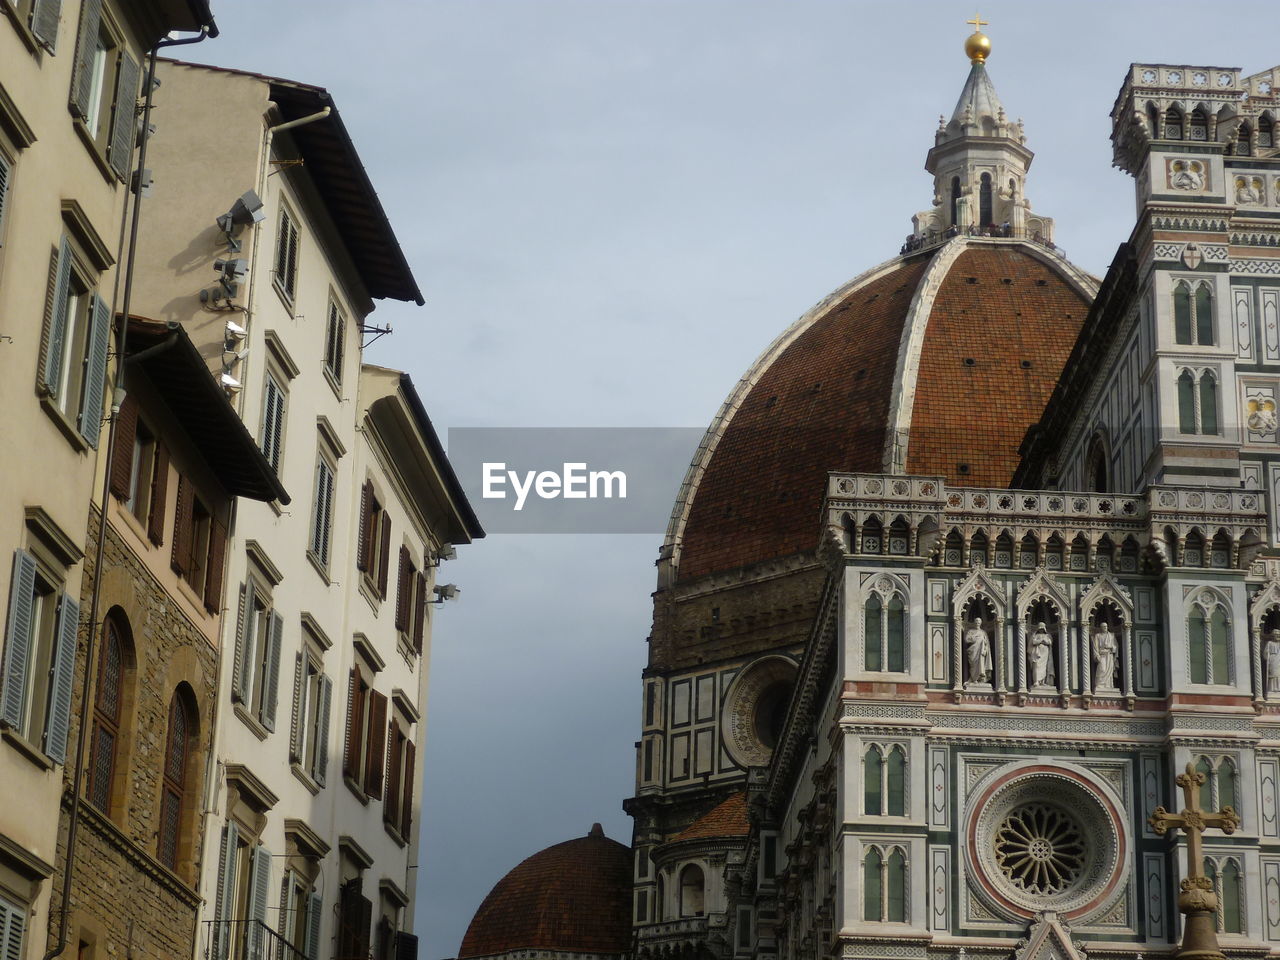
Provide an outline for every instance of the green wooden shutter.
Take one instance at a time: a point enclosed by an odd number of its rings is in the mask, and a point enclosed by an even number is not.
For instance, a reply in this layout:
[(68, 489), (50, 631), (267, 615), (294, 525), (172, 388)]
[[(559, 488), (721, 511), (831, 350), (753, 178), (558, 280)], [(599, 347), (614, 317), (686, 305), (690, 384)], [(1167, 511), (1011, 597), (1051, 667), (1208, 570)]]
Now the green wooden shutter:
[(52, 686), (45, 747), (46, 754), (56, 762), (61, 763), (65, 761), (72, 700), (72, 690), (79, 623), (79, 604), (68, 594), (64, 593), (60, 601), (56, 649), (54, 653)]
[(254, 646), (250, 635), (254, 627), (256, 599), (253, 580), (249, 580), (241, 587), (239, 610), (236, 627), (232, 685), (231, 693), (234, 700), (244, 701), (245, 697), (245, 678), (246, 670), (245, 659)]
[(123, 52), (118, 70), (111, 138), (108, 150), (108, 161), (115, 172), (124, 180), (128, 179), (136, 128), (136, 109), (141, 71), (139, 62)]
[(56, 259), (56, 267), (52, 272), (53, 284), (49, 300), (46, 326), (48, 339), (44, 352), (43, 385), (56, 397), (59, 386), (59, 371), (63, 361), (68, 323), (67, 311), (68, 307), (71, 264), (70, 240), (63, 236)]
[(93, 75), (93, 60), (100, 28), (101, 18), (102, 0), (84, 0), (82, 7), (79, 33), (71, 87), (71, 107), (79, 118), (87, 118), (90, 111), (90, 99)]
[(111, 310), (101, 297), (94, 295), (91, 300), (90, 309), (91, 324), (86, 358), (85, 387), (79, 419), (79, 431), (89, 445), (96, 449), (100, 435), (106, 379), (107, 356), (111, 333)]
[(273, 611), (270, 615), (268, 634), (268, 645), (262, 715), (261, 720), (267, 731), (275, 731), (275, 721), (278, 702), (278, 688), (284, 620), (281, 614)]
[(328, 746), (333, 682), (326, 676), (321, 675), (320, 680), (317, 719), (315, 760), (312, 776), (322, 788), (326, 782), (328, 758)]
[(9, 603), (9, 620), (5, 643), (3, 667), (3, 686), (0, 690), (0, 719), (15, 729), (21, 729), (26, 697), (26, 679), (29, 666), (32, 619), (31, 601), (35, 588), (36, 564), (31, 555), (20, 549), (15, 551)]
[(304, 947), (304, 953), (308, 960), (318, 960), (320, 949), (321, 927), (323, 918), (322, 907), (322, 896), (317, 893), (313, 893), (308, 897), (306, 939)]
[(302, 759), (302, 751), (301, 736), (305, 722), (304, 712), (305, 708), (305, 657), (300, 651), (295, 657), (295, 665), (290, 737), (290, 759), (296, 761)]
[(31, 32), (42, 45), (51, 53), (55, 52), (61, 9), (61, 0), (34, 0), (31, 16), (30, 25)]

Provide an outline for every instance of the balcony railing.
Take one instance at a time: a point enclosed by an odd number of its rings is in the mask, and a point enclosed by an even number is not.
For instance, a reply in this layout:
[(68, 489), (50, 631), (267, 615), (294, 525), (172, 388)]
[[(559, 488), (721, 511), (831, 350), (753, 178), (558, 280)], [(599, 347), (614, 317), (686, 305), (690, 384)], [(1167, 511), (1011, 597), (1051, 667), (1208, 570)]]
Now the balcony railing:
[(315, 960), (289, 943), (285, 937), (258, 920), (205, 920), (205, 939), (204, 960)]
[(1051, 250), (1065, 258), (1065, 251), (1043, 236), (1041, 232), (1014, 228), (1010, 225), (1002, 225), (991, 224), (984, 227), (974, 225), (964, 228), (951, 227), (941, 232), (931, 232), (924, 234), (914, 234), (908, 237), (900, 250), (900, 255), (905, 255), (938, 246), (958, 236), (999, 239), (1016, 239), (1034, 242)]

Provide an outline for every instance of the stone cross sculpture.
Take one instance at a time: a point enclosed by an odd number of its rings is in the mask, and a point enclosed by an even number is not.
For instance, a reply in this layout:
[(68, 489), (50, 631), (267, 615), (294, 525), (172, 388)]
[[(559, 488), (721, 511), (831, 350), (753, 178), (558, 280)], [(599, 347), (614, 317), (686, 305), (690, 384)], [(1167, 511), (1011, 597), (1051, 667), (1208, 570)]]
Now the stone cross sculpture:
[(1148, 821), (1157, 835), (1163, 835), (1171, 828), (1182, 828), (1187, 838), (1187, 876), (1182, 880), (1178, 904), (1180, 912), (1186, 915), (1183, 942), (1175, 957), (1200, 960), (1224, 960), (1216, 939), (1215, 914), (1218, 908), (1218, 901), (1211, 880), (1203, 874), (1202, 832), (1209, 827), (1217, 828), (1229, 835), (1240, 825), (1240, 818), (1229, 805), (1215, 813), (1199, 809), (1198, 790), (1207, 778), (1189, 762), (1184, 773), (1177, 776), (1176, 783), (1183, 790), (1185, 807), (1176, 815), (1169, 814), (1161, 805), (1156, 808)]

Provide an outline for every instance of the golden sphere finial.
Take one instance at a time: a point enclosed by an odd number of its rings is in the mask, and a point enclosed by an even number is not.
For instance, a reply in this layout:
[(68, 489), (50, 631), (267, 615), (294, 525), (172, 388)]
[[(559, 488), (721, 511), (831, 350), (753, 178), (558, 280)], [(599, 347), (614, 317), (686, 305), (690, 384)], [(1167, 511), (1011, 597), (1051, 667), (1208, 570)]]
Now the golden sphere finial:
[(972, 63), (984, 63), (990, 54), (992, 41), (980, 30), (981, 26), (989, 24), (989, 21), (983, 21), (978, 14), (972, 19), (965, 22), (974, 25), (975, 31), (966, 39), (964, 47), (966, 54)]

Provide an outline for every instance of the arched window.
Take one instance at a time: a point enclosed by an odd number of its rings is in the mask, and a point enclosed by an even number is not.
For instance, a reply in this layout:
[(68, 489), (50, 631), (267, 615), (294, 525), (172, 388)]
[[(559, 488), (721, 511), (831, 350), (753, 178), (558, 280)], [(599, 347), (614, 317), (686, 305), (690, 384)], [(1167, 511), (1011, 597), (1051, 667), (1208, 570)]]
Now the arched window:
[(883, 862), (879, 849), (872, 847), (867, 850), (863, 863), (864, 908), (864, 921), (880, 921), (882, 917), (883, 883), (882, 872)]
[(683, 868), (680, 874), (680, 917), (689, 917), (700, 916), (704, 915), (704, 876), (700, 867), (690, 864)]
[(193, 716), (184, 691), (180, 688), (171, 698), (162, 782), (162, 795), (157, 847), (159, 860), (172, 870), (176, 870), (181, 842), (187, 784), (187, 771), (190, 742), (194, 732)]
[(894, 746), (890, 751), (886, 759), (887, 805), (886, 813), (891, 816), (906, 816), (906, 771), (907, 763), (904, 751), (900, 746)]
[(1198, 107), (1190, 114), (1187, 130), (1187, 139), (1197, 141), (1204, 141), (1208, 139), (1208, 118), (1203, 108)]
[(1189, 664), (1189, 679), (1192, 684), (1204, 684), (1209, 682), (1208, 661), (1207, 627), (1203, 610), (1198, 606), (1193, 606), (1188, 618)]
[(872, 745), (864, 756), (864, 811), (866, 815), (877, 816), (882, 815), (883, 803), (883, 757), (878, 747)]
[(1211, 287), (1206, 283), (1201, 283), (1196, 286), (1194, 304), (1194, 309), (1196, 328), (1196, 343), (1200, 345), (1213, 345), (1215, 341), (1214, 332), (1212, 297)]
[(112, 610), (104, 620), (97, 676), (97, 685), (94, 709), (89, 772), (88, 799), (100, 810), (109, 815), (118, 765), (127, 647), (127, 622), (118, 610)]
[(1147, 120), (1150, 131), (1150, 135), (1152, 139), (1160, 139), (1161, 137), (1159, 112), (1155, 104), (1149, 101), (1147, 105)]
[(1218, 792), (1217, 805), (1212, 809), (1221, 809), (1229, 806), (1239, 812), (1238, 807), (1236, 784), (1236, 772), (1234, 763), (1228, 758), (1224, 758), (1218, 768), (1216, 781)]
[(1258, 120), (1257, 145), (1261, 148), (1270, 148), (1274, 146), (1274, 125), (1272, 120), (1268, 115), (1263, 115)]
[(972, 535), (970, 546), (970, 561), (971, 565), (987, 566), (990, 562), (987, 537), (981, 530)]
[(1235, 156), (1250, 156), (1252, 152), (1251, 149), (1252, 129), (1247, 121), (1239, 126), (1235, 150)]
[(1223, 604), (1207, 592), (1192, 604), (1188, 617), (1187, 624), (1189, 647), (1189, 675), (1192, 683), (1228, 684), (1232, 682), (1231, 634), (1228, 613)]
[(880, 554), (882, 544), (882, 525), (877, 517), (871, 516), (862, 525), (862, 554)]
[(1181, 281), (1174, 285), (1173, 295), (1174, 311), (1175, 341), (1179, 344), (1192, 344), (1192, 322), (1190, 289), (1187, 283)]
[(1208, 758), (1201, 756), (1197, 761), (1195, 767), (1196, 772), (1203, 775), (1204, 779), (1199, 788), (1199, 798), (1198, 802), (1201, 809), (1206, 810), (1216, 810), (1213, 800), (1214, 769)]
[(1177, 380), (1177, 390), (1179, 431), (1184, 434), (1196, 434), (1195, 387), (1194, 377), (1190, 370), (1183, 369)]
[(989, 173), (982, 173), (980, 181), (980, 227), (986, 227), (994, 223), (992, 192), (992, 181)]
[(1183, 116), (1178, 107), (1174, 105), (1169, 107), (1165, 114), (1164, 135), (1163, 139), (1172, 140), (1183, 140)]
[(896, 593), (890, 598), (886, 611), (886, 636), (887, 670), (891, 672), (902, 672), (906, 671), (905, 658), (905, 610), (901, 597)]
[(895, 591), (886, 596), (874, 590), (867, 598), (864, 608), (864, 669), (870, 672), (905, 672), (907, 668), (906, 657), (906, 612), (903, 598)]
[(952, 179), (951, 187), (950, 206), (950, 221), (952, 225), (958, 225), (957, 220), (957, 213), (958, 201), (961, 195), (961, 179), (957, 176)]
[(900, 848), (895, 848), (888, 858), (886, 874), (886, 920), (890, 922), (906, 922), (906, 872), (905, 858)]
[(1229, 628), (1226, 613), (1222, 606), (1218, 604), (1209, 617), (1209, 630), (1212, 682), (1225, 684), (1230, 682), (1230, 644)]
[(873, 593), (867, 600), (864, 610), (864, 661), (866, 671), (879, 671), (883, 669), (882, 653), (883, 649), (883, 637), (882, 630), (883, 612), (881, 600), (878, 594)]
[(1218, 914), (1219, 932), (1231, 934), (1243, 934), (1242, 887), (1242, 872), (1238, 861), (1233, 857), (1222, 862), (1214, 863), (1211, 878), (1218, 896), (1221, 908)]
[(999, 568), (1011, 568), (1013, 564), (1013, 539), (1007, 530), (1001, 533), (996, 540), (993, 566)]
[(1218, 431), (1217, 392), (1216, 380), (1212, 372), (1206, 372), (1200, 377), (1199, 390), (1199, 433), (1207, 435), (1216, 435)]
[(655, 922), (661, 922), (664, 916), (665, 900), (665, 881), (663, 875), (660, 873), (657, 879), (654, 913)]

